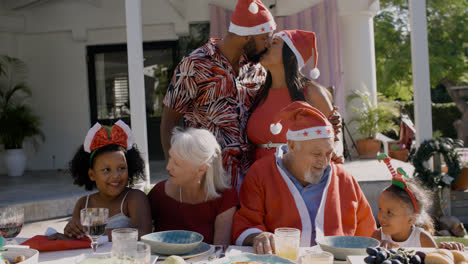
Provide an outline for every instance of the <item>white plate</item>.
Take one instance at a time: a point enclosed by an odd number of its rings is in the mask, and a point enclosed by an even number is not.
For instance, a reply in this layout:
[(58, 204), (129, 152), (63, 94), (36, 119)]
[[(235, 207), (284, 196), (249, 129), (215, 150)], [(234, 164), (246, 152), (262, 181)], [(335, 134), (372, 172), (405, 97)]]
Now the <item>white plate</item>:
[(37, 264), (38, 262), (39, 253), (36, 249), (23, 248), (7, 247), (8, 251), (4, 251), (0, 252), (4, 258), (9, 259), (7, 260), (12, 260), (18, 256), (22, 255), (26, 257), (25, 261), (22, 261), (21, 264)]
[[(210, 251), (214, 251), (214, 246), (212, 246), (206, 243), (202, 242), (194, 250), (186, 254), (178, 255), (179, 256), (185, 259), (187, 259), (199, 256), (205, 254), (209, 253)], [(159, 254), (157, 255), (159, 260), (165, 260), (170, 255), (163, 255)]]

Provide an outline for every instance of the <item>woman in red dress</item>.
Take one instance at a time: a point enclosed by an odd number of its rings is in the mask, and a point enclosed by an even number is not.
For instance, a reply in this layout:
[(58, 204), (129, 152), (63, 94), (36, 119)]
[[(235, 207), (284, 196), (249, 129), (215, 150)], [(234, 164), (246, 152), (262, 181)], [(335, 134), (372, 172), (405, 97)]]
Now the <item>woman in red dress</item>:
[[(273, 135), (270, 131), (270, 127), (277, 113), (284, 107), (288, 105), (293, 101), (305, 101), (325, 114), (335, 127), (335, 135), (339, 131), (340, 125), (340, 117), (333, 107), (331, 101), (329, 92), (322, 86), (315, 82), (305, 79), (300, 72), (301, 67), (305, 65), (309, 59), (315, 59), (315, 68), (317, 63), (317, 53), (315, 47), (315, 34), (312, 32), (297, 30), (288, 30), (279, 32), (272, 38), (268, 52), (260, 59), (260, 64), (268, 70), (267, 78), (264, 86), (257, 96), (256, 102), (252, 108), (252, 112), (247, 125), (247, 135), (250, 141), (257, 146), (255, 153), (255, 161), (268, 154), (275, 152), (277, 146), (286, 143), (286, 135), (287, 129), (283, 129), (281, 133), (277, 135)], [(302, 47), (311, 51), (304, 55)], [(283, 126), (288, 124), (282, 122)], [(315, 52), (315, 56), (311, 53)]]
[(202, 129), (190, 128), (184, 131), (176, 128), (171, 139), (171, 145), (167, 167), (170, 178), (157, 184), (148, 195), (150, 201), (152, 217), (155, 231), (176, 230), (188, 230), (197, 232), (203, 235), (205, 243), (220, 245), (231, 245), (232, 218), (239, 203), (236, 190), (230, 187), (230, 177), (223, 171), (221, 149), (215, 138), (208, 130)]

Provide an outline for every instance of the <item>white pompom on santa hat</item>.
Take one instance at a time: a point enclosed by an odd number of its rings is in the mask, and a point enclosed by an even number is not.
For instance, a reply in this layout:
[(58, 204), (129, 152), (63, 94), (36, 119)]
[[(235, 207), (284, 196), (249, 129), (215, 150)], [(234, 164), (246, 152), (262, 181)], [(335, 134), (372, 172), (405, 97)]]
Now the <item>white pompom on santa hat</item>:
[(271, 124), (270, 129), (272, 133), (276, 135), (280, 133), (282, 129), (280, 122), (283, 121), (289, 121), (289, 128), (285, 137), (289, 140), (298, 141), (303, 141), (313, 139), (330, 138), (334, 138), (334, 132), (333, 127), (324, 114), (317, 109), (302, 101), (294, 101), (279, 112), (275, 119), (276, 123)]
[(301, 69), (305, 66), (310, 59), (314, 59), (313, 65), (314, 67), (308, 75), (313, 79), (317, 79), (320, 75), (320, 72), (317, 67), (318, 59), (318, 54), (316, 41), (316, 37), (314, 32), (299, 30), (285, 30), (277, 33), (285, 42), (295, 55), (298, 62), (298, 68)]
[(268, 9), (264, 5), (260, 0), (238, 0), (235, 10), (231, 18), (231, 22), (230, 24), (229, 31), (238, 35), (241, 36), (257, 35), (272, 32), (276, 29), (276, 24), (272, 15)]

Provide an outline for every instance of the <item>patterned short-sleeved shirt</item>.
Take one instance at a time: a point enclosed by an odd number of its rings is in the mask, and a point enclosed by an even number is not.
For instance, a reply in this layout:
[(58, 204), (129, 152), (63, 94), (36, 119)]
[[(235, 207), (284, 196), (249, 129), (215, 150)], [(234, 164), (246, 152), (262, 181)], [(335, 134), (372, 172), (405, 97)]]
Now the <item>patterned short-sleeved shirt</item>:
[(247, 137), (245, 132), (251, 106), (259, 89), (266, 79), (266, 71), (259, 65), (253, 65), (246, 63), (245, 57), (241, 57), (239, 77), (235, 72), (229, 61), (215, 45), (220, 39), (211, 39), (208, 43), (194, 51), (183, 59), (176, 68), (164, 99), (164, 105), (182, 114), (184, 118), (186, 127), (204, 128), (212, 132), (216, 137), (223, 151), (223, 163), (225, 168), (232, 176), (232, 182), (234, 186), (240, 184), (239, 177), (242, 179), (250, 165), (252, 145), (248, 143)]

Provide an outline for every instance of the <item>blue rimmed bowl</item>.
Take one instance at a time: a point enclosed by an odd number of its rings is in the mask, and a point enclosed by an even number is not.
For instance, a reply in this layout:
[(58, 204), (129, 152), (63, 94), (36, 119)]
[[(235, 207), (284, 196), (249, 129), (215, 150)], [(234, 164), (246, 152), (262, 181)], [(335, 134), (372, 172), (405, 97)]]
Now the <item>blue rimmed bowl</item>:
[(170, 231), (166, 231), (156, 232), (145, 235), (141, 237), (141, 241), (148, 243), (151, 247), (151, 250), (153, 253), (167, 255), (177, 255), (186, 254), (196, 249), (199, 244), (203, 241), (204, 237), (200, 234), (196, 232), (191, 231), (179, 230), (172, 230)]
[(333, 254), (335, 259), (342, 260), (346, 260), (347, 256), (354, 255), (367, 255), (366, 250), (367, 247), (375, 247), (379, 246), (380, 242), (375, 239), (367, 237), (353, 236), (327, 236), (322, 239), (317, 241), (317, 243), (323, 251), (329, 252)]

